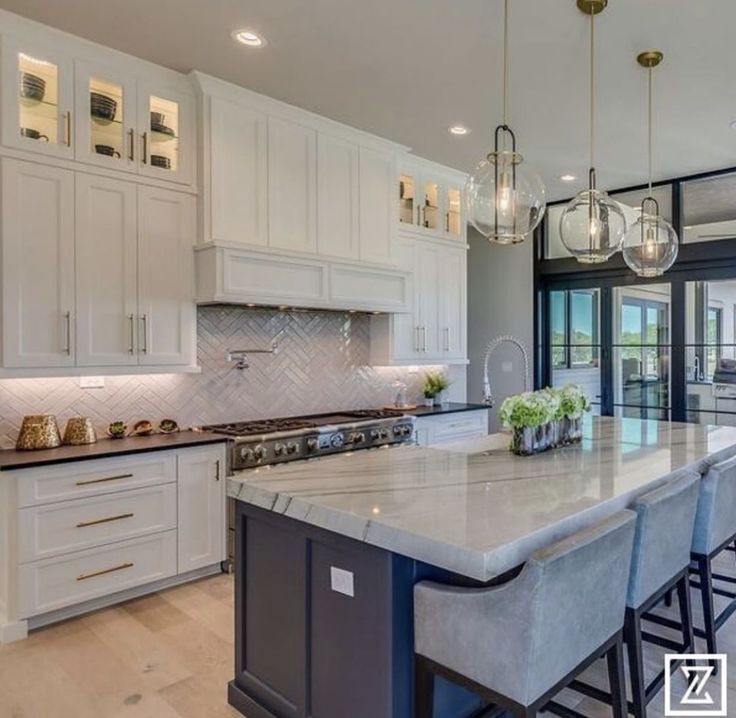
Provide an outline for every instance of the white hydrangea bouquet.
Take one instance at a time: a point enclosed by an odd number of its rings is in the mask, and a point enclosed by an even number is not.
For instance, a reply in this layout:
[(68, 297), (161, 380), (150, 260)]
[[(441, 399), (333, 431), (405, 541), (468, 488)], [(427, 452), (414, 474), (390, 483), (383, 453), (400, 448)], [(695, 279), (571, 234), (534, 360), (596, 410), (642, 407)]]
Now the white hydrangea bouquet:
[(591, 402), (582, 387), (571, 384), (559, 389), (550, 387), (534, 392), (528, 392), (507, 398), (500, 408), (498, 415), (502, 424), (513, 431), (511, 450), (518, 455), (531, 455), (558, 446), (580, 441), (582, 437), (582, 416), (591, 409)]

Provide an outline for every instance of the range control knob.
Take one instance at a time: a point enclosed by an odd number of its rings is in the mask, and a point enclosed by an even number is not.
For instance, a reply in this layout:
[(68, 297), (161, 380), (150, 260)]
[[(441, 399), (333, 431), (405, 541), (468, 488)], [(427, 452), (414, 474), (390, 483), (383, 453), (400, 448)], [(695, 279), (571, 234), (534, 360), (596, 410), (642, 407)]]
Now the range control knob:
[(377, 429), (372, 429), (370, 433), (370, 438), (375, 441), (376, 440), (380, 439), (380, 431)]
[(404, 435), (404, 427), (400, 426), (395, 426), (393, 429), (393, 433), (395, 437), (399, 437)]
[(406, 436), (411, 436), (413, 432), (413, 426), (411, 425), (407, 425), (403, 427), (403, 435)]
[(240, 453), (241, 459), (246, 462), (253, 462), (255, 457), (253, 449), (249, 448), (243, 448)]
[(357, 444), (365, 442), (366, 438), (364, 432), (353, 432), (348, 439), (348, 443), (353, 444)]
[(254, 450), (254, 456), (257, 461), (262, 461), (266, 456), (266, 448), (261, 445), (257, 445)]
[(344, 445), (345, 441), (344, 436), (340, 433), (336, 433), (331, 436), (330, 442), (332, 447), (338, 449)]
[(389, 438), (389, 433), (387, 429), (381, 429), (379, 433), (379, 436), (381, 440), (385, 440)]
[(274, 446), (274, 454), (277, 456), (283, 456), (286, 452), (286, 446), (282, 443), (276, 443)]
[(319, 444), (317, 438), (308, 438), (306, 444), (306, 448), (309, 453), (314, 453), (318, 448)]
[(299, 445), (295, 442), (292, 441), (287, 443), (286, 449), (288, 454), (294, 454), (299, 452)]

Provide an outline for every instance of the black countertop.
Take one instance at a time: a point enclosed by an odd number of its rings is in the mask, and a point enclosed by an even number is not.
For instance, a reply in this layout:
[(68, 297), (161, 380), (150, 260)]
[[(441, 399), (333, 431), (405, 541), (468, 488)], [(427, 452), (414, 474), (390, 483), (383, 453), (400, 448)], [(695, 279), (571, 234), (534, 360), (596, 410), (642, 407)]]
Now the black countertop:
[(27, 451), (9, 450), (0, 451), (0, 471), (5, 471), (87, 460), (196, 446), (223, 442), (228, 440), (226, 436), (206, 432), (182, 431), (174, 434), (156, 434), (149, 436), (130, 437), (122, 439), (100, 439), (97, 443), (80, 446), (62, 446), (57, 448)]
[(438, 415), (462, 412), (482, 410), (487, 410), (491, 407), (483, 404), (457, 403), (450, 403), (443, 405), (439, 405), (431, 407), (423, 406), (417, 406), (417, 408), (405, 411), (406, 414), (418, 417), (436, 416)]

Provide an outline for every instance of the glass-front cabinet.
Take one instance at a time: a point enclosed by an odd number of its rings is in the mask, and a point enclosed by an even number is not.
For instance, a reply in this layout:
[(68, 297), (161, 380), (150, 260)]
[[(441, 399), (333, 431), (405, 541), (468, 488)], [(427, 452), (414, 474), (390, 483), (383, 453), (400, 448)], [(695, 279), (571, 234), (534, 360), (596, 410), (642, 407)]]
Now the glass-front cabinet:
[(400, 173), (398, 183), (398, 219), (400, 228), (443, 239), (464, 239), (464, 234), (461, 183), (453, 181), (427, 169), (421, 168), (411, 168)]
[(73, 140), (72, 109), (74, 80), (72, 61), (61, 54), (46, 48), (29, 45), (21, 46), (8, 39), (3, 44), (2, 58), (3, 62), (2, 79), (3, 143), (8, 146), (64, 157), (73, 157)]

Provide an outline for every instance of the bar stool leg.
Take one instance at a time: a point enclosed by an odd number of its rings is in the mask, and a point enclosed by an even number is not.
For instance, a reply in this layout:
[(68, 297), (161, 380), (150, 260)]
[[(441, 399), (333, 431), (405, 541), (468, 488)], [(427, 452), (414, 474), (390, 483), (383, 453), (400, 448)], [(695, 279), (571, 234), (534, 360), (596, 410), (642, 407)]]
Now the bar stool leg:
[(415, 718), (433, 718), (434, 712), (434, 675), (419, 656), (415, 656)]
[(690, 597), (689, 582), (689, 576), (686, 574), (677, 584), (678, 601), (680, 614), (680, 621), (682, 626), (683, 642), (683, 651), (695, 653), (695, 647), (694, 630)]
[(698, 558), (698, 570), (704, 618), (704, 627), (705, 637), (708, 653), (712, 654), (716, 653), (716, 639), (715, 616), (713, 597), (713, 583), (712, 572), (710, 561), (707, 557)]
[(623, 640), (620, 636), (615, 645), (611, 647), (607, 653), (607, 662), (609, 682), (612, 700), (613, 714), (614, 718), (626, 718), (628, 714), (624, 669), (623, 644)]
[(632, 713), (637, 718), (646, 718), (646, 693), (643, 662), (643, 655), (640, 619), (635, 611), (627, 608), (625, 624), (625, 638), (629, 660), (630, 677), (632, 694), (633, 709)]

